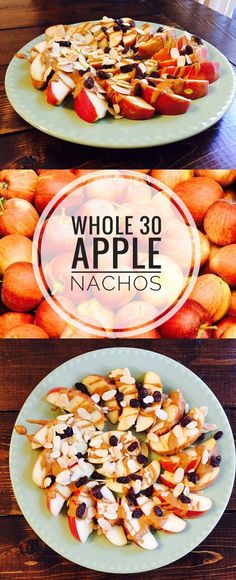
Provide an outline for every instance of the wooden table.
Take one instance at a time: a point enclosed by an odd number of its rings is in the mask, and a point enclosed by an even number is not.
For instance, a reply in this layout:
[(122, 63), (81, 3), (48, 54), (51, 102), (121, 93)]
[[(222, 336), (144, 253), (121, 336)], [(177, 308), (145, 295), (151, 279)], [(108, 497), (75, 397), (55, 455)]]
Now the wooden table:
[(4, 90), (4, 79), (6, 68), (12, 57), (26, 43), (43, 32), (47, 26), (61, 22), (67, 23), (91, 19), (98, 19), (105, 15), (117, 17), (126, 15), (137, 19), (153, 21), (186, 29), (210, 42), (223, 52), (235, 68), (236, 62), (236, 22), (192, 0), (126, 0), (126, 2), (116, 2), (116, 8), (111, 8), (111, 0), (87, 0), (83, 3), (76, 0), (63, 0), (51, 2), (47, 0), (10, 0), (0, 3), (0, 36), (1, 40), (0, 63), (0, 96), (1, 118), (0, 124), (1, 144), (0, 166), (13, 168), (38, 167), (61, 168), (75, 167), (94, 168), (139, 168), (137, 167), (186, 168), (206, 167), (215, 168), (233, 168), (236, 164), (236, 102), (222, 120), (203, 133), (177, 144), (131, 151), (127, 154), (127, 150), (107, 150), (70, 144), (46, 135), (31, 127), (14, 112), (7, 99)]
[[(43, 543), (32, 530), (22, 516), (13, 494), (9, 477), (8, 464), (9, 441), (13, 426), (18, 412), (29, 393), (46, 374), (65, 361), (79, 354), (98, 348), (118, 345), (115, 341), (80, 341), (73, 340), (49, 341), (1, 340), (0, 357), (1, 376), (0, 381), (0, 451), (1, 465), (0, 488), (0, 578), (6, 580), (46, 580), (50, 579), (59, 580), (102, 580), (112, 576), (82, 568), (71, 563), (60, 557)], [(236, 366), (236, 341), (231, 340), (213, 341), (202, 340), (184, 341), (137, 341), (132, 341), (132, 345), (166, 354), (186, 365), (206, 382), (219, 399), (226, 411), (232, 427), (236, 432), (235, 374)], [(206, 575), (209, 580), (235, 580), (236, 544), (236, 489), (231, 498), (226, 511), (217, 526), (204, 542), (191, 553), (175, 563), (160, 570), (128, 577), (132, 579), (149, 580), (198, 580)], [(111, 580), (126, 580), (126, 575), (115, 575)], [(119, 346), (129, 346), (131, 342), (121, 340)]]

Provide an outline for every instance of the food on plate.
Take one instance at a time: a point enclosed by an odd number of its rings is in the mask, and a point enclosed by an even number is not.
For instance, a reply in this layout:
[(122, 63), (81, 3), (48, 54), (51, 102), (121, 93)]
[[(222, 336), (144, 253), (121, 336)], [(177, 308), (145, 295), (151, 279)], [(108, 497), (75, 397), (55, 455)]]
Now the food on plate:
[[(54, 418), (27, 421), (38, 426), (35, 432), (29, 434), (23, 425), (15, 425), (16, 432), (27, 437), (32, 449), (39, 453), (32, 469), (32, 482), (44, 491), (46, 498), (46, 505), (52, 516), (57, 517), (65, 507), (67, 511), (69, 529), (75, 540), (84, 543), (94, 531), (116, 546), (125, 546), (130, 540), (143, 549), (152, 550), (158, 547), (156, 532), (181, 533), (189, 524), (188, 519), (201, 516), (212, 508), (212, 501), (201, 492), (213, 483), (220, 473), (221, 459), (218, 442), (223, 435), (214, 423), (206, 423), (207, 407), (194, 407), (191, 411), (180, 390), (166, 394), (161, 379), (156, 371), (146, 371), (141, 379), (134, 379), (128, 368), (110, 370), (107, 376), (97, 375), (88, 375), (73, 387), (55, 387), (46, 394), (46, 401), (53, 406)], [(136, 416), (132, 418), (132, 431), (126, 426), (125, 430), (120, 429), (120, 419), (124, 409), (137, 410)], [(106, 418), (111, 417), (116, 425), (112, 430), (104, 430)], [(136, 387), (135, 397), (131, 399), (123, 387)], [(115, 398), (118, 408), (107, 404)], [(127, 405), (123, 408), (119, 406), (124, 400)], [(151, 418), (152, 422), (145, 422), (145, 417)]]
[(126, 118), (134, 120), (150, 119), (155, 113), (167, 115), (177, 115), (185, 113), (193, 100), (205, 96), (208, 92), (209, 84), (219, 80), (219, 63), (209, 61), (208, 49), (201, 39), (185, 32), (183, 36), (177, 36), (174, 28), (166, 26), (157, 27), (147, 23), (136, 24), (132, 18), (109, 18), (105, 16), (96, 22), (84, 22), (74, 25), (54, 25), (45, 30), (45, 39), (34, 46), (29, 55), (24, 55), (30, 64), (30, 75), (34, 88), (45, 91), (47, 103), (59, 107), (70, 94), (74, 99), (74, 108), (77, 115), (86, 122), (92, 123), (105, 117), (108, 113), (116, 119)]

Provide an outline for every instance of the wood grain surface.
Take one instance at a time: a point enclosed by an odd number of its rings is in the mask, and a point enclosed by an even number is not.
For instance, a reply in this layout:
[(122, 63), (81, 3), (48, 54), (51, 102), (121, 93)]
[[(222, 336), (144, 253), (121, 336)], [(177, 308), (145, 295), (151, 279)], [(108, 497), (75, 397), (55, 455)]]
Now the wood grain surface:
[[(104, 580), (108, 578), (125, 580), (128, 575), (109, 575), (81, 568), (62, 558), (43, 543), (31, 529), (21, 514), (13, 493), (10, 481), (8, 465), (10, 436), (19, 410), (30, 392), (45, 375), (63, 362), (80, 354), (96, 349), (113, 346), (132, 346), (149, 349), (169, 356), (184, 364), (203, 379), (217, 396), (224, 407), (234, 432), (236, 428), (235, 378), (236, 370), (236, 341), (190, 340), (179, 341), (167, 340), (154, 341), (142, 340), (115, 341), (109, 340), (61, 340), (57, 341), (25, 340), (5, 340), (0, 343), (0, 446), (1, 469), (0, 486), (0, 578), (6, 580), (14, 579), (47, 580)], [(236, 561), (236, 490), (235, 488), (226, 511), (216, 527), (204, 542), (184, 558), (160, 570), (138, 575), (129, 575), (129, 579), (150, 580), (198, 580), (206, 575), (211, 580), (234, 580)]]
[(47, 26), (59, 22), (66, 23), (100, 18), (105, 14), (116, 17), (126, 14), (137, 19), (154, 21), (163, 24), (169, 24), (183, 29), (187, 29), (207, 40), (224, 53), (236, 69), (236, 22), (192, 0), (131, 0), (117, 2), (112, 6), (109, 0), (79, 2), (75, 0), (52, 2), (45, 0), (9, 0), (0, 2), (0, 38), (1, 42), (0, 61), (0, 103), (1, 111), (0, 134), (0, 167), (22, 168), (29, 167), (39, 167), (62, 168), (70, 167), (107, 168), (123, 167), (130, 168), (137, 168), (142, 165), (167, 168), (203, 168), (231, 168), (236, 166), (236, 103), (231, 107), (222, 120), (206, 131), (197, 136), (172, 145), (129, 151), (128, 157), (126, 150), (109, 150), (70, 144), (46, 135), (31, 127), (15, 113), (8, 101), (4, 89), (4, 79), (6, 68), (14, 54), (27, 42), (43, 32)]

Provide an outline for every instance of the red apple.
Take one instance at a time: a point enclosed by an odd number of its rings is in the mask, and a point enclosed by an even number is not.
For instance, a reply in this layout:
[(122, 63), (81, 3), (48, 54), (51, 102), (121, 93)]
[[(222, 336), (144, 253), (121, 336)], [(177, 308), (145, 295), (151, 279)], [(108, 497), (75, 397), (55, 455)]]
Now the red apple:
[[(135, 328), (140, 330), (140, 338), (142, 335), (143, 326), (149, 322), (150, 323), (156, 319), (158, 314), (157, 309), (153, 306), (141, 300), (136, 300), (122, 307), (117, 313), (115, 319), (114, 330), (123, 330), (125, 338), (125, 332), (130, 330), (131, 328)], [(150, 330), (150, 335), (156, 335), (156, 329), (154, 329), (154, 333)], [(133, 337), (136, 338), (136, 336)], [(145, 337), (148, 338), (148, 336)]]
[(6, 270), (10, 265), (20, 261), (28, 262), (32, 262), (32, 242), (26, 237), (19, 234), (11, 234), (6, 236), (0, 240), (0, 276), (2, 276)]
[(236, 287), (236, 243), (234, 244), (230, 244), (221, 248), (217, 249), (214, 254), (210, 259), (209, 264), (211, 272), (219, 276), (232, 287)]
[(235, 316), (227, 315), (218, 322), (217, 327), (217, 328), (213, 330), (212, 338), (218, 339), (222, 338), (223, 333), (227, 330), (231, 328), (232, 326), (236, 325), (236, 318)]
[(189, 210), (197, 225), (201, 225), (207, 212), (212, 204), (221, 198), (223, 194), (223, 189), (219, 184), (209, 178), (201, 177), (194, 177), (182, 183), (178, 183), (174, 188), (175, 193), (181, 198)]
[(21, 198), (26, 200), (32, 203), (34, 200), (36, 188), (38, 180), (37, 174), (32, 170), (0, 170), (0, 193), (1, 197), (8, 199), (15, 198)]
[(4, 274), (1, 292), (1, 297), (5, 306), (11, 310), (22, 312), (26, 312), (32, 310), (37, 307), (42, 300), (43, 296), (37, 284), (34, 274), (33, 267), (30, 263), (24, 262), (17, 262), (8, 267)]
[(220, 277), (210, 273), (201, 275), (197, 278), (195, 285), (191, 293), (190, 297), (198, 302), (205, 308), (208, 310), (214, 322), (219, 320), (225, 315), (229, 308), (231, 298), (231, 294), (230, 289), (227, 283), (220, 278)]
[(10, 199), (1, 204), (0, 215), (0, 238), (9, 234), (20, 234), (28, 238), (32, 239), (34, 234), (35, 229), (39, 218), (37, 211), (35, 209), (27, 200), (17, 198), (15, 199)]
[(33, 324), (34, 320), (34, 318), (33, 314), (28, 313), (12, 312), (6, 312), (0, 316), (0, 337), (1, 337), (13, 328), (17, 326), (21, 326), (25, 324)]
[[(45, 299), (38, 307), (35, 316), (35, 324), (43, 329), (47, 333), (50, 338), (59, 338), (67, 325), (66, 321), (57, 314), (57, 313)], [(62, 304), (68, 312), (72, 312), (74, 307), (72, 302), (67, 299), (68, 298), (57, 296), (57, 300), (60, 304), (60, 308), (62, 308)], [(54, 297), (54, 301), (56, 300)]]
[(225, 330), (221, 336), (221, 339), (235, 339), (236, 337), (236, 324), (233, 324), (235, 325), (231, 325), (227, 330)]
[(236, 316), (236, 290), (233, 290), (231, 293), (231, 298), (230, 307), (228, 311), (228, 314), (234, 316)]
[(57, 71), (50, 80), (46, 90), (47, 100), (48, 103), (54, 105), (60, 105), (69, 94), (71, 94), (76, 85), (70, 76), (66, 74), (61, 71)]
[(38, 212), (41, 214), (51, 199), (64, 187), (73, 181), (75, 178), (71, 170), (41, 170), (38, 179), (35, 196), (35, 206)]
[(212, 169), (208, 170), (204, 169), (198, 169), (200, 170), (195, 170), (195, 174), (199, 176), (208, 177), (215, 180), (216, 181), (223, 187), (227, 187), (233, 184), (236, 180), (236, 170), (230, 170), (218, 169), (216, 170)]
[(215, 244), (219, 246), (224, 246), (230, 244), (236, 244), (236, 203), (230, 201), (226, 199), (219, 200), (212, 204), (209, 208), (205, 216), (204, 223), (204, 229), (209, 239)]
[(49, 337), (45, 331), (41, 328), (33, 324), (29, 324), (26, 323), (19, 325), (12, 328), (5, 333), (2, 338), (7, 339), (48, 339)]
[(194, 300), (188, 299), (178, 312), (167, 321), (159, 327), (160, 333), (162, 338), (209, 338), (211, 334), (211, 329), (207, 328), (212, 325), (212, 319), (207, 309)]

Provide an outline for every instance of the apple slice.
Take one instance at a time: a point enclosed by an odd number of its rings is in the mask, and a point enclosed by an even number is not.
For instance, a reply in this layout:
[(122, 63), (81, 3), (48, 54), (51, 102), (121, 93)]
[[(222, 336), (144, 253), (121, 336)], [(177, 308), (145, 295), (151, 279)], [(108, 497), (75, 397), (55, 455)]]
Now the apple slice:
[(163, 91), (159, 96), (155, 104), (155, 108), (158, 113), (166, 115), (175, 115), (184, 114), (188, 109), (191, 103), (191, 100), (176, 94)]
[(105, 99), (101, 99), (94, 93), (87, 89), (83, 87), (80, 91), (76, 96), (74, 100), (74, 105), (75, 111), (80, 118), (87, 122), (92, 123), (102, 118), (107, 114), (108, 104)]
[(212, 501), (211, 499), (206, 497), (207, 496), (198, 495), (194, 493), (189, 493), (189, 496), (188, 496), (191, 500), (191, 504), (189, 508), (185, 517), (196, 517), (208, 511), (212, 506)]
[(87, 395), (83, 393), (78, 390), (64, 387), (58, 387), (49, 391), (46, 397), (47, 402), (70, 413), (75, 413), (81, 418), (91, 422), (98, 430), (103, 429), (105, 424), (106, 418), (100, 407)]
[(169, 513), (166, 517), (161, 529), (166, 532), (173, 533), (177, 533), (181, 532), (185, 529), (186, 525), (186, 522), (182, 519), (175, 515), (176, 514)]
[(189, 423), (189, 426), (183, 426), (180, 424), (175, 425), (172, 430), (169, 431), (163, 435), (159, 436), (156, 441), (150, 440), (150, 435), (148, 436), (147, 441), (149, 444), (150, 448), (158, 454), (163, 455), (171, 455), (176, 453), (182, 449), (184, 449), (194, 443), (202, 433), (204, 422), (205, 417), (203, 411), (199, 408), (193, 408), (188, 414), (189, 419), (191, 419), (191, 423)]
[(123, 34), (123, 45), (126, 47), (130, 47), (134, 46), (136, 41), (137, 36), (137, 32), (134, 28), (127, 31), (127, 32)]
[(51, 467), (49, 461), (48, 463), (49, 455), (49, 450), (45, 449), (39, 454), (39, 455), (34, 465), (32, 473), (32, 479), (35, 485), (42, 488), (44, 487), (44, 481), (47, 476), (51, 471)]
[(46, 67), (45, 60), (42, 53), (41, 55), (40, 52), (34, 59), (31, 64), (30, 68), (30, 72), (33, 86), (37, 89), (41, 89), (45, 84), (45, 79)]
[(76, 86), (74, 82), (70, 77), (70, 76), (58, 70), (53, 76), (49, 82), (46, 93), (47, 95), (47, 102), (52, 105), (60, 105), (69, 94), (71, 94), (75, 87)]
[(160, 413), (156, 412), (156, 421), (154, 426), (150, 430), (147, 436), (147, 439), (155, 441), (157, 436), (164, 434), (174, 427), (182, 418), (184, 414), (185, 405), (185, 401), (181, 392), (179, 390), (171, 392), (169, 397), (163, 402), (162, 408)]
[(135, 120), (143, 120), (151, 118), (154, 115), (155, 111), (154, 107), (145, 102), (142, 98), (133, 96), (120, 96), (119, 94), (118, 103), (120, 107), (121, 115), (128, 119)]
[(37, 56), (45, 51), (47, 47), (47, 41), (45, 40), (36, 44), (31, 50), (31, 55), (33, 59)]
[(87, 539), (94, 529), (95, 527), (95, 507), (96, 503), (94, 498), (92, 497), (91, 490), (85, 485), (73, 493), (68, 503), (68, 521), (71, 532), (75, 539), (81, 542), (81, 543), (85, 543)]
[(111, 527), (111, 528), (106, 534), (106, 538), (113, 544), (117, 546), (123, 546), (127, 544), (127, 538), (124, 531), (123, 527), (119, 525), (115, 525)]
[(28, 438), (31, 443), (32, 449), (37, 449), (44, 446), (47, 441), (48, 428), (49, 428), (52, 423), (53, 422), (49, 422), (45, 425), (44, 425), (37, 431), (33, 434), (32, 435), (28, 435)]
[(157, 548), (158, 544), (155, 537), (150, 531), (149, 527), (146, 522), (146, 519), (144, 515), (139, 518), (132, 517), (133, 512), (135, 508), (130, 506), (126, 498), (121, 498), (121, 515), (124, 521), (124, 527), (128, 538), (141, 547), (148, 550), (152, 550)]
[(160, 90), (171, 89), (174, 93), (187, 98), (193, 100), (204, 97), (208, 93), (209, 85), (209, 80), (189, 79), (183, 79), (179, 78), (171, 79), (160, 78), (154, 79), (148, 79), (155, 83)]
[(209, 61), (201, 63), (195, 63), (191, 65), (187, 65), (184, 67), (175, 67), (171, 66), (161, 69), (161, 75), (165, 74), (177, 77), (183, 78), (187, 78), (203, 80), (207, 80), (211, 83), (215, 82), (219, 77), (219, 63), (214, 61)]
[(65, 502), (70, 496), (72, 492), (72, 490), (69, 486), (61, 485), (57, 483), (54, 483), (50, 488), (45, 490), (47, 495), (46, 505), (53, 516), (58, 516)]
[(107, 414), (108, 419), (114, 424), (118, 422), (120, 411), (120, 407), (117, 401), (116, 396), (116, 389), (109, 379), (99, 375), (88, 375), (82, 379), (82, 383), (86, 386), (90, 395), (92, 396), (94, 395), (99, 397), (98, 403), (100, 403), (101, 398), (109, 410)]
[[(151, 400), (146, 408), (141, 408), (136, 424), (136, 431), (139, 432), (146, 430), (155, 422), (157, 418), (156, 413), (161, 406), (162, 398), (162, 385), (160, 377), (154, 371), (150, 371), (144, 374), (143, 387), (147, 392), (147, 396), (152, 398), (152, 402)], [(156, 403), (154, 398), (156, 393), (160, 395), (159, 401)], [(146, 402), (146, 398), (144, 396), (144, 402)]]
[(138, 49), (138, 53), (140, 57), (145, 59), (149, 59), (158, 51), (162, 49), (164, 44), (163, 35), (162, 33), (155, 35), (154, 37), (147, 41), (142, 43), (139, 43)]

